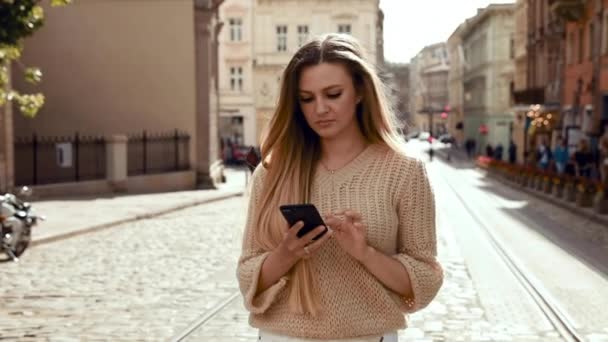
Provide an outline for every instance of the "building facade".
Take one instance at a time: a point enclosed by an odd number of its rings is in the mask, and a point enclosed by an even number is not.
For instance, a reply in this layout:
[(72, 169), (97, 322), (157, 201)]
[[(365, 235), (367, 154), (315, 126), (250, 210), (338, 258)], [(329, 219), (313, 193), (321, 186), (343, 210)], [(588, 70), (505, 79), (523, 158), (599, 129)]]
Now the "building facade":
[(257, 146), (255, 106), (254, 104), (253, 55), (254, 23), (253, 10), (254, 0), (227, 0), (220, 8), (220, 19), (224, 25), (219, 37), (220, 48), (219, 59), (220, 119), (220, 133), (223, 143), (233, 143), (239, 146)]
[(562, 112), (560, 126), (560, 133), (567, 141), (572, 153), (581, 139), (585, 139), (590, 143), (593, 153), (597, 153), (599, 137), (603, 134), (608, 124), (608, 73), (605, 66), (608, 62), (608, 1), (599, 0), (595, 1), (579, 1), (550, 1), (550, 9), (552, 14), (560, 18), (566, 22), (566, 49), (564, 84), (562, 100)]
[(494, 147), (500, 144), (506, 149), (511, 138), (512, 124), (514, 116), (512, 111), (511, 90), (514, 74), (514, 4), (494, 4), (479, 10), (477, 15), (467, 21), (462, 33), (465, 67), (463, 77), (464, 105), (463, 103), (465, 139), (474, 139), (479, 153), (488, 145)]
[(254, 6), (254, 39), (253, 56), (254, 98), (256, 114), (256, 137), (260, 138), (267, 123), (273, 115), (278, 96), (282, 72), (297, 49), (314, 36), (333, 32), (350, 34), (358, 39), (366, 51), (368, 59), (378, 65), (382, 65), (382, 43), (383, 15), (379, 8), (379, 0), (330, 0), (326, 1), (310, 0), (297, 1), (293, 0), (256, 0)]
[[(530, 159), (534, 157), (534, 149), (543, 141), (548, 145), (562, 134), (552, 134), (560, 128), (560, 104), (562, 99), (564, 70), (565, 64), (564, 23), (562, 19), (549, 10), (549, 0), (517, 2), (516, 17), (517, 24), (516, 45), (519, 49), (525, 43), (526, 53), (520, 52), (516, 47), (516, 86), (513, 90), (516, 115), (514, 137), (519, 148), (518, 160)], [(525, 74), (525, 80), (519, 79)], [(536, 108), (531, 114), (530, 108)]]
[(529, 0), (516, 0), (515, 17), (514, 52), (515, 66), (513, 88), (513, 99), (514, 105), (512, 109), (515, 115), (515, 119), (513, 122), (512, 140), (516, 147), (516, 163), (523, 163), (525, 152), (527, 139), (526, 135), (527, 115), (530, 109), (532, 99), (524, 98), (531, 95), (525, 95), (528, 91), (528, 22), (529, 20), (528, 7)]
[(448, 83), (449, 97), (448, 101), (450, 108), (448, 115), (448, 132), (455, 138), (459, 145), (462, 145), (464, 138), (464, 119), (463, 96), (464, 51), (463, 53), (462, 40), (461, 33), (467, 23), (463, 23), (456, 29), (448, 39), (447, 44), (449, 62)]
[(410, 76), (410, 99), (411, 115), (413, 119), (412, 125), (419, 131), (426, 131), (436, 135), (447, 133), (447, 117), (444, 113), (449, 105), (448, 86), (449, 61), (447, 50), (447, 45), (444, 43), (438, 43), (423, 48), (410, 62), (411, 67)]
[(400, 127), (405, 131), (409, 131), (410, 113), (409, 97), (410, 89), (409, 83), (410, 81), (410, 68), (409, 64), (403, 63), (386, 63), (385, 68), (388, 80), (387, 82), (391, 92), (391, 97), (397, 117), (400, 122)]
[[(212, 181), (221, 178), (221, 168), (218, 129), (218, 81), (217, 38), (220, 28), (216, 15), (222, 0), (173, 1), (169, 0), (128, 0), (119, 2), (77, 2), (58, 11), (47, 11), (46, 26), (25, 42), (23, 64), (40, 66), (44, 73), (44, 81), (34, 88), (15, 78), (15, 87), (25, 92), (42, 91), (46, 97), (46, 104), (34, 119), (27, 119), (15, 112), (13, 128), (15, 138), (28, 138), (35, 134), (39, 137), (90, 136), (109, 138), (115, 136), (136, 137), (145, 133), (150, 137), (175, 131), (190, 137), (190, 143), (179, 152), (189, 169), (172, 176), (180, 178), (178, 183), (187, 188), (212, 186)], [(148, 189), (158, 191), (155, 185), (166, 182), (157, 176)], [(146, 192), (146, 185), (137, 189)], [(137, 17), (137, 25), (132, 21)]]

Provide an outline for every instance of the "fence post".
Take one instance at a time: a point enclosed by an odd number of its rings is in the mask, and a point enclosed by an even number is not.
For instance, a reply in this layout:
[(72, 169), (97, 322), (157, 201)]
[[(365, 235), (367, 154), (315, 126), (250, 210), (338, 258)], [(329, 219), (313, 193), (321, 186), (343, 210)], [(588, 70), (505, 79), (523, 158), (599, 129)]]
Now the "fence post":
[(143, 174), (147, 174), (147, 133), (145, 129), (143, 132), (142, 142), (143, 146)]
[(175, 171), (179, 170), (179, 136), (178, 131), (176, 128), (174, 135), (174, 149), (175, 167)]
[(79, 171), (79, 147), (80, 141), (78, 132), (77, 131), (75, 135), (74, 146), (74, 156), (75, 176), (75, 181), (78, 182), (80, 178)]
[(113, 192), (126, 192), (128, 189), (128, 172), (127, 151), (128, 137), (124, 135), (114, 135), (106, 139), (106, 177)]
[(33, 135), (32, 145), (33, 157), (33, 184), (36, 185), (38, 184), (37, 165), (38, 144), (38, 140), (35, 132)]

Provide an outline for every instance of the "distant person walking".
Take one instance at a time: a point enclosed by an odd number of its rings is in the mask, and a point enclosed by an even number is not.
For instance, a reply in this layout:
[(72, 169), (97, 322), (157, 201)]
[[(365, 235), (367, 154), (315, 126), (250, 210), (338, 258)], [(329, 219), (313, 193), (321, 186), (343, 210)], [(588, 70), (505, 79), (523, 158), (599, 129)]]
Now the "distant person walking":
[(250, 172), (254, 173), (253, 172), (259, 163), (260, 159), (254, 147), (252, 145), (249, 150), (246, 156), (246, 163), (250, 171)]
[(554, 151), (554, 160), (557, 173), (561, 175), (565, 173), (566, 167), (569, 161), (568, 149), (565, 142), (563, 138), (559, 137), (557, 141), (557, 145)]

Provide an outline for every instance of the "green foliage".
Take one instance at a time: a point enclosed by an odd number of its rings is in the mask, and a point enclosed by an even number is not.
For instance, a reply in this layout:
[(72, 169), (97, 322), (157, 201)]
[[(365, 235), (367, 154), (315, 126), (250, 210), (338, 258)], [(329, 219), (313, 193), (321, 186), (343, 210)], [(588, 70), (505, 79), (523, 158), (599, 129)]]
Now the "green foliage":
[[(20, 111), (25, 115), (29, 117), (34, 117), (44, 103), (44, 96), (41, 94), (21, 94), (12, 89), (8, 89), (9, 71), (10, 65), (14, 62), (19, 62), (23, 48), (23, 39), (31, 35), (43, 26), (44, 22), (44, 11), (40, 4), (41, 0), (0, 0), (0, 107), (13, 100), (17, 101)], [(34, 84), (40, 83), (42, 79), (42, 73), (40, 69), (36, 68), (25, 68), (19, 63), (16, 64), (21, 67), (24, 77), (27, 82)], [(50, 0), (51, 6), (63, 6), (72, 2), (72, 0)]]

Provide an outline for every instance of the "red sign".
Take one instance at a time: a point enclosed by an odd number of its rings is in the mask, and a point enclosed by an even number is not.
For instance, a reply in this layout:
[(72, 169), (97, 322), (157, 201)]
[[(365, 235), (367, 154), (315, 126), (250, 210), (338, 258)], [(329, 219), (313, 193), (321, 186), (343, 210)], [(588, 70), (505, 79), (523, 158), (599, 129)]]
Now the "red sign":
[(441, 113), (441, 118), (443, 119), (447, 119), (448, 115), (446, 112), (442, 112), (444, 113)]
[(488, 133), (488, 129), (487, 125), (483, 124), (481, 124), (479, 128), (479, 133), (483, 135), (486, 135)]

